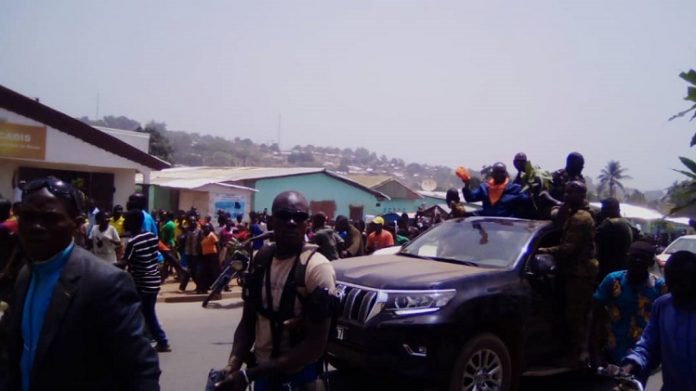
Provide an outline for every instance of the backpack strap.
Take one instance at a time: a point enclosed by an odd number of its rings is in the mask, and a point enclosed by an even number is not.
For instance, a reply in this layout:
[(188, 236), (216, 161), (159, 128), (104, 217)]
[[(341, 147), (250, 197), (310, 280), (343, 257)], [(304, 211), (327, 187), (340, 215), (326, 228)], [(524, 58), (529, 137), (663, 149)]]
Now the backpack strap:
[[(262, 247), (255, 256), (251, 266), (251, 279), (249, 284), (245, 284), (245, 291), (248, 291), (248, 296), (259, 314), (268, 319), (271, 325), (272, 349), (271, 358), (277, 358), (280, 354), (280, 347), (283, 337), (283, 322), (295, 317), (294, 309), (296, 299), (303, 303), (305, 298), (298, 292), (298, 288), (307, 286), (305, 282), (307, 266), (312, 257), (317, 251), (319, 247), (312, 245), (306, 245), (293, 261), (293, 265), (288, 274), (280, 299), (278, 310), (273, 309), (273, 297), (271, 287), (271, 271), (272, 263), (275, 253), (275, 244)], [(309, 255), (304, 263), (299, 258), (309, 250)], [(291, 343), (297, 339), (291, 337)]]
[[(296, 287), (299, 288), (306, 288), (306, 283), (305, 281), (306, 277), (306, 273), (308, 265), (312, 257), (318, 251), (319, 247), (315, 245), (306, 245), (303, 248), (302, 253), (309, 251), (310, 253), (305, 263), (300, 262), (297, 266), (296, 265), (294, 278)], [(301, 297), (303, 295), (297, 295)]]

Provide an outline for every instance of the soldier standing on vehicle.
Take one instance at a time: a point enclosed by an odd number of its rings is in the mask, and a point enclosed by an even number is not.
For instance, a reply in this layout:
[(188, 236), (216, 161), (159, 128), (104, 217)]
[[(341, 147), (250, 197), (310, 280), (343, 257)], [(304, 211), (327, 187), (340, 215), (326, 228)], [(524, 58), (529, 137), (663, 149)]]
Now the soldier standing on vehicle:
[(584, 184), (585, 180), (582, 174), (582, 170), (584, 169), (584, 158), (579, 152), (572, 152), (567, 156), (565, 168), (555, 171), (552, 175), (551, 190), (542, 192), (540, 196), (545, 200), (548, 205), (552, 206), (559, 206), (563, 203), (566, 185), (571, 182), (576, 181)]
[(528, 159), (525, 153), (521, 152), (515, 155), (513, 160), (513, 164), (516, 170), (517, 170), (517, 174), (513, 182), (515, 184), (519, 185), (523, 187), (524, 185), (524, 180), (523, 175), (525, 171), (527, 165)]
[(580, 364), (587, 359), (587, 350), (585, 340), (587, 314), (590, 308), (598, 266), (595, 256), (594, 229), (594, 221), (592, 215), (585, 209), (587, 204), (585, 199), (587, 190), (583, 182), (576, 181), (567, 183), (564, 197), (565, 201), (561, 208), (566, 217), (563, 225), (561, 241), (557, 246), (538, 249), (539, 254), (550, 254), (555, 257), (564, 299), (565, 318), (570, 345), (570, 365), (576, 365)]
[[(304, 239), (309, 213), (308, 203), (303, 195), (295, 191), (287, 191), (278, 195), (273, 201), (271, 219), (276, 244), (264, 246), (257, 254), (250, 267), (250, 276), (243, 287), (244, 308), (242, 318), (235, 332), (233, 347), (228, 363), (224, 370), (226, 378), (215, 385), (218, 390), (244, 390), (252, 381), (256, 391), (293, 389), (315, 385), (319, 378), (321, 365), (320, 360), (324, 353), (329, 334), (335, 301), (335, 273), (328, 259), (318, 252), (316, 246), (305, 244)], [(246, 369), (241, 368), (249, 356), (253, 346), (253, 363), (247, 361)]]

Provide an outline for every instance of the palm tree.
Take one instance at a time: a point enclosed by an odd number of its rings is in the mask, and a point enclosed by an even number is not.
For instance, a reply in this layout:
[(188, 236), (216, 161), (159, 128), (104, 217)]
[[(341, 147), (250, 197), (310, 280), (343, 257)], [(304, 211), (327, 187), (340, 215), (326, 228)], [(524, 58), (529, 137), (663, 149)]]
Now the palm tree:
[(606, 167), (602, 169), (600, 175), (598, 176), (599, 184), (597, 193), (600, 194), (607, 188), (609, 189), (609, 197), (615, 197), (616, 191), (616, 187), (619, 187), (623, 192), (624, 187), (621, 181), (627, 179), (631, 179), (631, 177), (625, 174), (627, 170), (626, 168), (622, 168), (620, 162), (611, 160), (607, 163)]

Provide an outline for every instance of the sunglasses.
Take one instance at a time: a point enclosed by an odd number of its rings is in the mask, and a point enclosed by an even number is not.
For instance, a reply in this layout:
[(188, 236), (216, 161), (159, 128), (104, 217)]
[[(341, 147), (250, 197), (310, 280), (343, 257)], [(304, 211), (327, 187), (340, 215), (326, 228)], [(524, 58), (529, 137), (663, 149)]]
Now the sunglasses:
[(309, 217), (309, 213), (296, 210), (281, 210), (277, 211), (274, 211), (272, 215), (275, 218), (284, 221), (288, 221), (292, 220), (298, 222), (306, 221)]
[(49, 192), (55, 196), (70, 201), (75, 206), (77, 211), (81, 211), (82, 209), (79, 202), (77, 193), (71, 185), (57, 178), (47, 177), (49, 178), (43, 178), (30, 181), (24, 186), (23, 193), (23, 197), (24, 197), (45, 187)]

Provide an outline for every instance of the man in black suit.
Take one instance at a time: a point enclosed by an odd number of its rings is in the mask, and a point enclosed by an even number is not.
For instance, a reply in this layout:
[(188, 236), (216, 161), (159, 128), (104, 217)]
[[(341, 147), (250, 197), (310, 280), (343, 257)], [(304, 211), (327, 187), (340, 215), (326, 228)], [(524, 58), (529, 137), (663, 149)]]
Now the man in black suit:
[(19, 216), (19, 239), (27, 257), (27, 264), (20, 272), (7, 315), (9, 364), (8, 390), (158, 390), (160, 370), (157, 354), (144, 335), (144, 323), (140, 308), (140, 300), (132, 280), (128, 274), (112, 265), (95, 258), (92, 254), (74, 244), (73, 237), (75, 218), (81, 213), (81, 195), (70, 185), (56, 178), (50, 177), (29, 182), (24, 188), (23, 201)]

